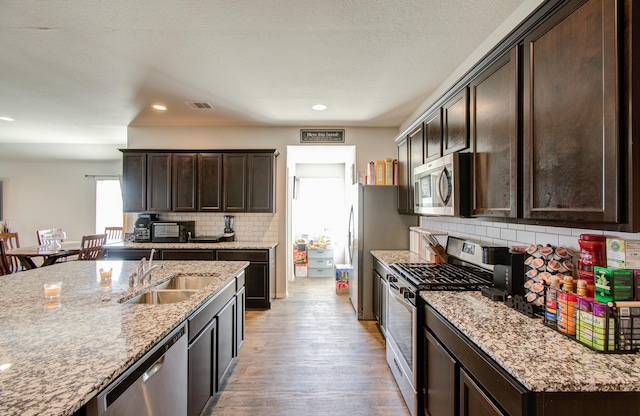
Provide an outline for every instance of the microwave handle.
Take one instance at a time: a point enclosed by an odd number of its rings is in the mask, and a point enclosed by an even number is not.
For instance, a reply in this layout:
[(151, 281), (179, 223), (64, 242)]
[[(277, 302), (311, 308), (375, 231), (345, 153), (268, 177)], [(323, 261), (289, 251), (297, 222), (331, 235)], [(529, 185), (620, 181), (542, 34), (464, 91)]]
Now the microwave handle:
[[(437, 181), (438, 187), (437, 185), (438, 195), (442, 202), (445, 207), (448, 203), (451, 194), (451, 190), (447, 183), (443, 190), (443, 180), (447, 180), (447, 172), (446, 167), (443, 167), (438, 177)], [(442, 195), (445, 190), (449, 191), (446, 195)]]

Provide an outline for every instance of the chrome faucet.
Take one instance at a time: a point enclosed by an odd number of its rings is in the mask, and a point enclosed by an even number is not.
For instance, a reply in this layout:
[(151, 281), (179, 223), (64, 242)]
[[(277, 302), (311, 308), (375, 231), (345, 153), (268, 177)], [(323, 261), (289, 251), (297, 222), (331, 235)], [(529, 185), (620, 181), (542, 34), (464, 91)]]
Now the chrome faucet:
[(150, 255), (149, 260), (147, 264), (145, 264), (146, 258), (143, 257), (137, 266), (136, 271), (131, 273), (129, 276), (129, 288), (133, 288), (139, 285), (143, 285), (151, 280), (151, 272), (155, 269), (162, 269), (165, 267), (162, 265), (152, 265), (153, 257), (155, 253), (155, 249), (152, 249)]

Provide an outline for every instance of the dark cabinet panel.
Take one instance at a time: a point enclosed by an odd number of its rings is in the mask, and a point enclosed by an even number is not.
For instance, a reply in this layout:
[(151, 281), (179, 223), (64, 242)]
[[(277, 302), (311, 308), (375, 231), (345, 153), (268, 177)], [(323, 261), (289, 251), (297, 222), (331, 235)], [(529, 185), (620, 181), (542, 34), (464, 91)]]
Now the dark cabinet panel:
[(424, 161), (425, 163), (429, 161), (434, 160), (442, 156), (442, 109), (438, 109), (427, 116), (424, 123)]
[(216, 392), (216, 360), (215, 362), (217, 340), (216, 320), (212, 318), (208, 325), (198, 337), (190, 345), (188, 351), (188, 407), (187, 414), (190, 416), (195, 416), (199, 415), (208, 403), (210, 399)]
[(468, 96), (467, 89), (465, 88), (449, 99), (442, 107), (443, 131), (443, 155), (444, 155), (468, 148)]
[(217, 212), (222, 210), (222, 154), (218, 153), (204, 153), (198, 155), (198, 211), (205, 212)]
[(275, 176), (275, 171), (274, 167), (275, 157), (273, 153), (260, 153), (256, 154), (248, 154), (248, 182), (247, 186), (248, 192), (248, 212), (275, 212), (274, 196)]
[(146, 176), (147, 172), (146, 165), (146, 153), (125, 153), (123, 156), (123, 208), (124, 212), (141, 212), (146, 210), (147, 201), (146, 184)]
[(434, 416), (458, 416), (458, 399), (457, 395), (458, 375), (459, 366), (455, 359), (446, 351), (436, 338), (425, 329), (424, 336), (425, 360), (423, 361), (424, 371), (426, 397), (424, 401), (425, 409), (425, 413)]
[(223, 381), (226, 376), (235, 355), (235, 341), (234, 324), (236, 316), (236, 303), (234, 298), (227, 303), (217, 316), (217, 328), (218, 332), (217, 341), (217, 378), (216, 391), (220, 390)]
[(215, 260), (215, 250), (199, 249), (162, 249), (162, 260), (179, 260), (183, 261), (194, 260)]
[(398, 152), (397, 158), (398, 162), (397, 168), (398, 172), (397, 182), (398, 190), (398, 195), (397, 208), (399, 213), (404, 214), (409, 214), (413, 213), (413, 205), (410, 199), (410, 195), (412, 194), (412, 186), (413, 178), (409, 174), (409, 146), (406, 138), (402, 138), (397, 144)]
[(196, 201), (197, 165), (197, 154), (193, 153), (177, 153), (172, 156), (172, 211), (194, 212), (197, 210)]
[[(143, 258), (149, 258), (150, 253), (151, 249), (139, 249), (117, 248), (113, 248), (105, 247), (105, 259), (110, 260), (140, 260)], [(159, 250), (155, 250), (160, 252), (156, 254), (156, 258), (161, 258), (162, 252)]]
[(246, 198), (247, 194), (246, 190), (247, 160), (247, 155), (242, 153), (236, 154), (223, 154), (223, 211), (228, 212), (245, 212), (247, 208), (247, 203)]
[(145, 210), (155, 212), (168, 212), (172, 210), (171, 197), (171, 181), (172, 177), (171, 170), (171, 165), (172, 155), (169, 153), (147, 153), (147, 181), (146, 185), (147, 199), (147, 206)]
[(523, 214), (525, 218), (580, 222), (613, 223), (619, 221), (617, 169), (619, 165), (618, 144), (618, 92), (617, 1), (612, 0), (571, 1), (550, 19), (525, 37), (524, 46), (523, 125), (523, 173), (524, 177)]
[(238, 289), (236, 296), (236, 327), (235, 329), (236, 339), (234, 356), (237, 357), (245, 339), (245, 320), (246, 298), (246, 289), (244, 286), (244, 281), (243, 279), (242, 287)]
[(469, 376), (462, 368), (460, 371), (460, 416), (502, 416), (503, 414), (499, 409), (482, 390)]
[(517, 51), (515, 47), (510, 53), (502, 57), (471, 82), (470, 87), (470, 118), (472, 158), (472, 215), (516, 218), (518, 214), (517, 206), (518, 180), (518, 122)]
[(216, 260), (239, 261), (250, 261), (250, 265), (245, 270), (246, 306), (247, 309), (270, 309), (271, 303), (271, 298), (270, 291), (272, 274), (274, 273), (271, 266), (273, 254), (271, 250), (218, 250), (216, 253)]

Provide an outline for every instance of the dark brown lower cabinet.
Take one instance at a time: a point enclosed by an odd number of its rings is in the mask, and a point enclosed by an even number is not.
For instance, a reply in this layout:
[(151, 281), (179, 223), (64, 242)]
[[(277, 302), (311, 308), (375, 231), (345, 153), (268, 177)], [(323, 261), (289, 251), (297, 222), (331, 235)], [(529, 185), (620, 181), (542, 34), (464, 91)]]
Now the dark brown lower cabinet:
[(193, 260), (214, 260), (215, 256), (215, 250), (197, 249), (190, 250), (178, 249), (162, 249), (162, 260), (186, 260), (184, 261)]
[(243, 282), (238, 291), (236, 295), (236, 341), (234, 351), (234, 356), (237, 357), (240, 349), (244, 342), (245, 336), (245, 320), (246, 298), (246, 289)]
[(425, 409), (425, 413), (434, 416), (458, 416), (458, 403), (457, 390), (459, 366), (457, 362), (427, 330), (424, 330), (425, 341), (424, 344), (426, 360), (424, 360), (425, 368), (424, 367), (426, 397), (424, 401)]
[(528, 390), (488, 355), (479, 348), (433, 308), (424, 305), (424, 326), (421, 341), (423, 345), (418, 358), (422, 371), (419, 389), (422, 393), (422, 411), (425, 416), (457, 415), (464, 416), (496, 416), (500, 415), (519, 416), (581, 416), (586, 414), (601, 415), (623, 415), (637, 414), (640, 407), (640, 393), (607, 391), (593, 392), (568, 392), (564, 391), (548, 392), (536, 392)]
[(244, 298), (244, 273), (240, 273), (234, 280), (228, 282), (210, 299), (188, 318), (188, 337), (189, 341), (188, 360), (188, 416), (200, 415), (210, 404), (226, 378), (242, 344), (238, 344), (238, 332), (244, 333), (244, 303), (238, 300)]
[(212, 359), (217, 355), (215, 350), (217, 342), (216, 335), (217, 333), (216, 320), (212, 319), (209, 324), (189, 346), (188, 351), (188, 416), (197, 416), (208, 403), (210, 398), (216, 393), (216, 362)]
[(217, 340), (218, 341), (216, 354), (217, 360), (217, 376), (216, 391), (220, 390), (223, 382), (231, 366), (232, 361), (235, 356), (235, 332), (236, 304), (234, 296), (220, 311), (217, 316), (217, 320), (218, 332), (221, 336), (223, 333), (225, 337), (219, 336)]
[[(152, 249), (140, 249), (118, 248), (111, 248), (105, 247), (105, 256), (106, 260), (140, 260), (143, 258), (149, 258), (150, 253)], [(158, 254), (155, 254), (155, 259), (159, 258)]]
[(463, 369), (460, 369), (459, 376), (460, 382), (460, 387), (459, 392), (460, 400), (459, 402), (460, 416), (502, 416), (503, 414), (493, 403), (482, 390), (469, 376)]
[(250, 265), (245, 269), (246, 309), (270, 309), (271, 305), (271, 281), (274, 275), (274, 257), (273, 250), (218, 250), (216, 256), (216, 260), (241, 261), (250, 261)]

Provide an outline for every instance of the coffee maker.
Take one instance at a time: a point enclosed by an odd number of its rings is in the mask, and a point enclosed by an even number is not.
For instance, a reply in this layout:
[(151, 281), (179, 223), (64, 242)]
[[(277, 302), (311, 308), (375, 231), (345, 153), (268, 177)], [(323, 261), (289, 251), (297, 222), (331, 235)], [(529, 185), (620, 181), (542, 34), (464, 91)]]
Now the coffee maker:
[(220, 237), (220, 241), (225, 241), (229, 242), (231, 241), (235, 241), (235, 233), (233, 228), (234, 216), (232, 215), (226, 215), (223, 217), (225, 226), (223, 235), (221, 236)]
[(138, 214), (138, 218), (134, 225), (134, 242), (150, 242), (152, 233), (152, 223), (159, 220), (159, 215), (150, 213), (142, 213)]

